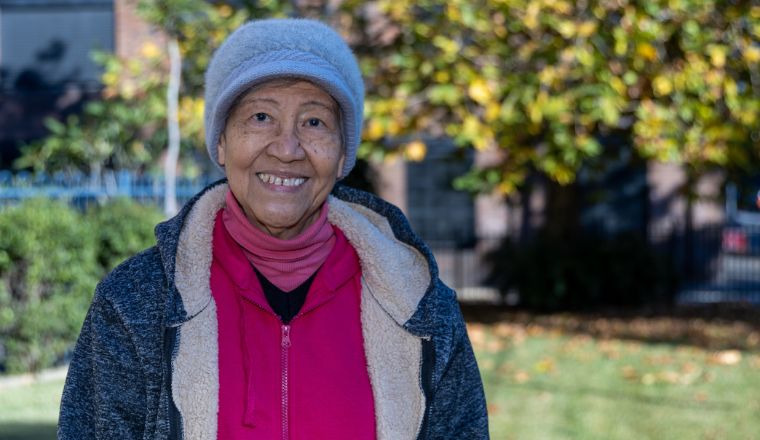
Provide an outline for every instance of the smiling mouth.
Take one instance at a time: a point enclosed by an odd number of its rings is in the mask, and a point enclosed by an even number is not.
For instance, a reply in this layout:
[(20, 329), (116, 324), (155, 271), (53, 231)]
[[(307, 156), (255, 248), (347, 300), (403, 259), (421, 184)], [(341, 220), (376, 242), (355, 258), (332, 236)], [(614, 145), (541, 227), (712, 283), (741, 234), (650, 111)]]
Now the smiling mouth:
[(256, 173), (257, 176), (262, 182), (267, 183), (272, 185), (290, 187), (296, 187), (302, 185), (306, 180), (305, 178), (297, 177), (287, 178), (279, 177), (274, 175), (263, 173)]

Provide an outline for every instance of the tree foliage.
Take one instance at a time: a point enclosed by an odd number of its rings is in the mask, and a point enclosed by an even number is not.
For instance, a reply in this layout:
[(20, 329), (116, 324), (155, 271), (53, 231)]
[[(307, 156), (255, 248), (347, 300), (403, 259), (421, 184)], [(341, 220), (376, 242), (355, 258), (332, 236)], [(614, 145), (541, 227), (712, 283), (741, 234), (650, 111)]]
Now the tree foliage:
[[(452, 136), (461, 146), (496, 151), (496, 160), (457, 181), (460, 187), (475, 190), (497, 189), (509, 194), (524, 181), (528, 169), (537, 169), (560, 183), (570, 183), (583, 163), (602, 154), (601, 136), (618, 132), (629, 133), (637, 152), (646, 158), (683, 163), (697, 170), (712, 166), (756, 167), (760, 140), (760, 7), (750, 1), (652, 0), (646, 1), (606, 0), (573, 2), (561, 0), (379, 0), (363, 7), (364, 13), (347, 20), (363, 40), (357, 47), (368, 82), (367, 123), (362, 155), (379, 157), (396, 150), (388, 148), (391, 139), (416, 133)], [(347, 8), (362, 8), (360, 0), (346, 3)]]
[[(359, 58), (367, 83), (366, 122), (360, 158), (378, 159), (401, 153), (410, 160), (425, 156), (424, 136), (450, 136), (462, 147), (491, 152), (489, 161), (457, 181), (459, 188), (513, 193), (535, 169), (559, 183), (570, 183), (584, 164), (603, 156), (605, 146), (599, 140), (611, 134), (628, 139), (642, 158), (683, 163), (696, 173), (714, 166), (755, 169), (760, 161), (760, 8), (750, 0), (719, 1), (685, 0), (588, 0), (576, 2), (561, 0), (392, 0), (294, 1), (266, 0), (231, 4), (184, 0), (143, 0), (140, 10), (148, 20), (178, 38), (184, 60), (180, 112), (184, 154), (203, 151), (202, 95), (203, 73), (214, 50), (235, 27), (250, 18), (289, 15), (315, 15), (333, 24), (349, 41)], [(103, 103), (91, 106), (81, 117), (62, 124), (50, 121), (52, 137), (26, 150), (21, 165), (47, 167), (62, 164), (69, 155), (75, 164), (103, 159), (109, 167), (152, 163), (166, 141), (164, 92), (167, 83), (162, 49), (146, 46), (141, 60), (105, 58)]]

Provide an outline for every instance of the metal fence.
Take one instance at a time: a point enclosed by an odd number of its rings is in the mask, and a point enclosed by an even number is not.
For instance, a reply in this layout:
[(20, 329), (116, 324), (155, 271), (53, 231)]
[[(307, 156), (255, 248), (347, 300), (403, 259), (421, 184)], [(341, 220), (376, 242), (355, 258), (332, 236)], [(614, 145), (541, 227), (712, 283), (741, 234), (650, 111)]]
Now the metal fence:
[(677, 298), (679, 303), (745, 302), (760, 305), (760, 225), (715, 225), (679, 235), (675, 240), (679, 251), (678, 259), (680, 280)]
[[(129, 197), (141, 203), (162, 205), (165, 197), (165, 183), (163, 177), (149, 174), (140, 174), (128, 171), (109, 172), (95, 178), (79, 173), (35, 174), (26, 172), (12, 173), (8, 171), (0, 171), (0, 206), (18, 203), (26, 199), (38, 197), (69, 201), (75, 206), (83, 208), (95, 203), (100, 203), (110, 198)], [(211, 182), (219, 178), (219, 176), (201, 176), (194, 178), (178, 178), (176, 185), (176, 194), (178, 203), (182, 204)]]
[[(715, 225), (690, 231), (674, 226), (657, 231), (649, 231), (647, 239), (654, 252), (669, 261), (674, 273), (673, 298), (678, 303), (743, 302), (760, 304), (760, 225)], [(0, 207), (18, 203), (26, 199), (37, 197), (65, 200), (82, 209), (115, 197), (129, 197), (142, 203), (162, 206), (164, 197), (164, 182), (163, 177), (124, 171), (107, 173), (96, 180), (82, 174), (61, 174), (45, 175), (0, 171)], [(468, 301), (502, 302), (502, 297), (497, 290), (484, 284), (491, 269), (485, 256), (501, 243), (502, 237), (479, 237), (475, 240), (443, 242), (437, 241), (428, 243), (436, 256), (442, 280), (457, 291), (461, 300)], [(177, 180), (176, 191), (179, 204), (183, 204), (199, 191), (221, 176), (203, 176), (192, 179), (182, 178)]]

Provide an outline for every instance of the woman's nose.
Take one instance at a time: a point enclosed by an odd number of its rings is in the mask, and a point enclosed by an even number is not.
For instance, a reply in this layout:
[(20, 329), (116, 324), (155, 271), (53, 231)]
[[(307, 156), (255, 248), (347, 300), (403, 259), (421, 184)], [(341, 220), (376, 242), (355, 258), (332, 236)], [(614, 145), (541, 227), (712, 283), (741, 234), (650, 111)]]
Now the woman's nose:
[(269, 154), (275, 157), (282, 162), (290, 162), (303, 159), (305, 156), (305, 152), (301, 143), (301, 141), (295, 128), (282, 128), (274, 140), (269, 144), (268, 149)]

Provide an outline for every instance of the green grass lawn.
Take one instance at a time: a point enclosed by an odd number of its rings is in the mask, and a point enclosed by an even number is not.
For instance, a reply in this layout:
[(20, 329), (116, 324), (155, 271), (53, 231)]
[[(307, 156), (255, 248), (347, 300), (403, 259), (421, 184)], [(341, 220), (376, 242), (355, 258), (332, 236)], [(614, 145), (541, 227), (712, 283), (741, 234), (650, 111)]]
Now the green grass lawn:
[(61, 393), (63, 386), (63, 378), (49, 381), (42, 381), (30, 384), (0, 387), (0, 439), (7, 440), (50, 440), (56, 438), (56, 426)]
[[(472, 323), (468, 325), (485, 384), (490, 416), (491, 435), (494, 440), (682, 440), (760, 440), (760, 352), (755, 347), (760, 339), (755, 327), (736, 324), (715, 325), (698, 322), (679, 327), (652, 321), (617, 326), (625, 338), (608, 329), (605, 336), (592, 332), (573, 332), (534, 322), (513, 322), (507, 317), (491, 323)], [(0, 388), (0, 440), (55, 439), (55, 425), (63, 380), (57, 379), (39, 383)], [(700, 343), (652, 342), (676, 335), (680, 327), (687, 336), (696, 336)], [(629, 338), (636, 327), (651, 338)], [(604, 330), (609, 324), (592, 323)]]
[(470, 324), (470, 331), (486, 388), (492, 439), (551, 440), (557, 439), (610, 440), (730, 439), (745, 440), (760, 439), (760, 356), (757, 352), (733, 350), (708, 350), (686, 345), (593, 338), (587, 335), (575, 335), (541, 327), (503, 324)]

